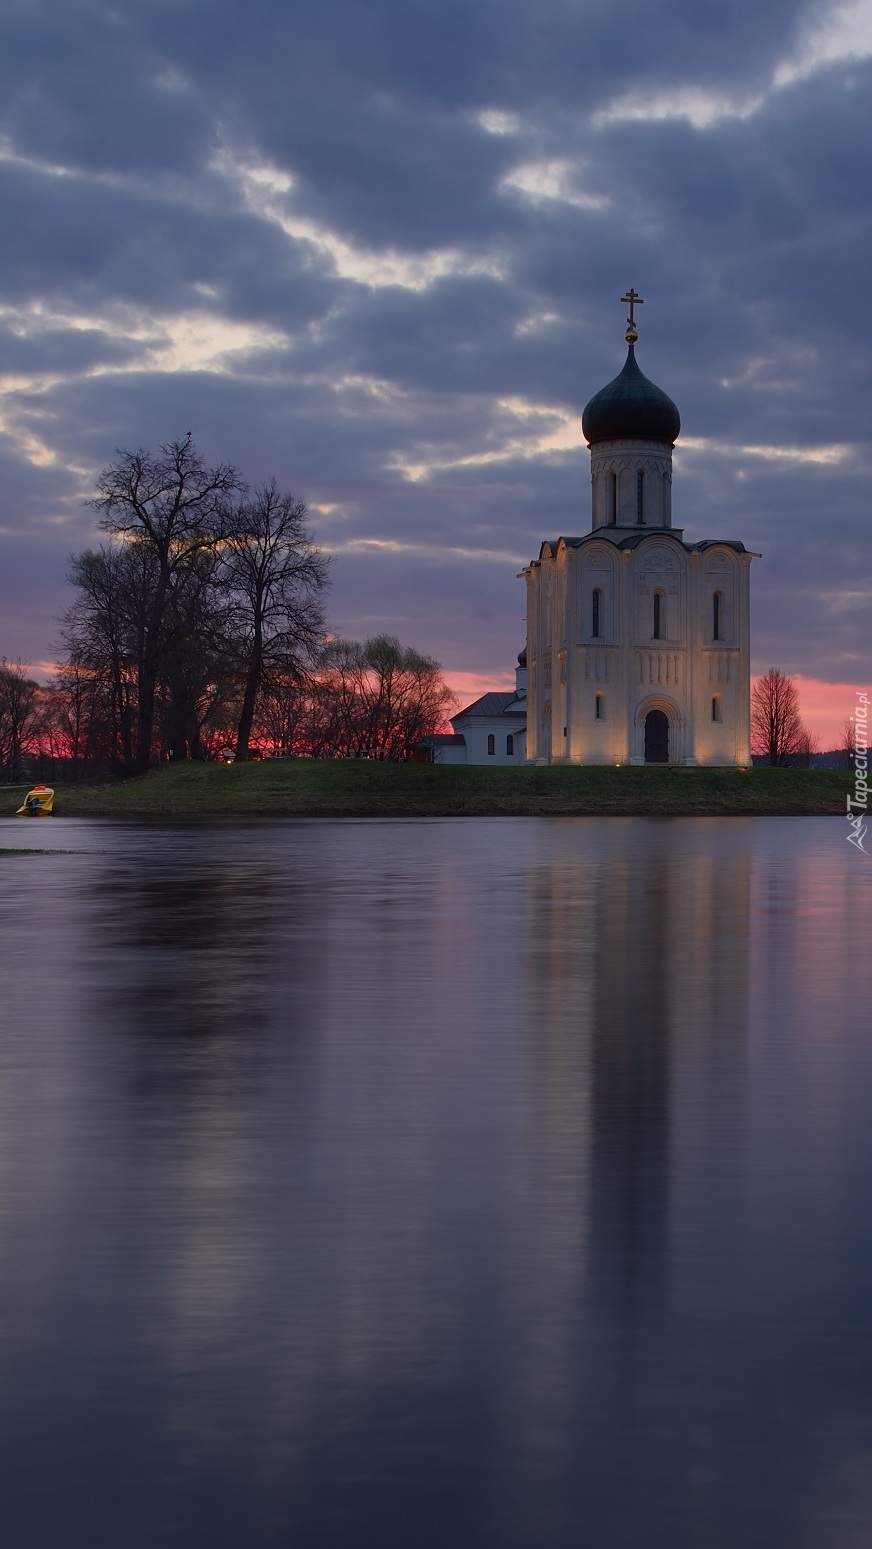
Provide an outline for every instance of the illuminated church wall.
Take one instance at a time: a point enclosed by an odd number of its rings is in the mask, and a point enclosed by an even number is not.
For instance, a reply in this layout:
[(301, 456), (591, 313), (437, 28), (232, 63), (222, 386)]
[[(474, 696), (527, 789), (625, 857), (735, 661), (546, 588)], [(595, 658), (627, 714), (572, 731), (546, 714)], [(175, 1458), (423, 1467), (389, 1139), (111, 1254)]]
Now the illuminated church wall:
[(654, 763), (744, 766), (750, 763), (749, 582), (752, 555), (735, 539), (684, 541), (683, 530), (672, 527), (672, 452), (680, 427), (678, 411), (666, 394), (643, 376), (634, 358), (635, 326), (630, 318), (628, 359), (621, 374), (588, 403), (582, 424), (591, 449), (591, 532), (542, 543), (538, 558), (526, 568), (528, 629), (527, 762)]

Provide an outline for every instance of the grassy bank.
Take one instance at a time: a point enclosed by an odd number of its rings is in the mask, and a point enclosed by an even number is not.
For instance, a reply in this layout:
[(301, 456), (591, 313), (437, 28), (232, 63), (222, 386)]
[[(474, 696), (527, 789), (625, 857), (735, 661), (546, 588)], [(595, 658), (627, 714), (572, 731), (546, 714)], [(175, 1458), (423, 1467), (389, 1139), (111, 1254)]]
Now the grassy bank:
[[(844, 815), (848, 772), (763, 769), (749, 771), (623, 767), (532, 767), (504, 768), (402, 765), (349, 761), (273, 760), (239, 765), (191, 763), (164, 767), (127, 781), (56, 786), (55, 813), (59, 816), (156, 817), (260, 815), (401, 817), (410, 816), (589, 815)], [(6, 812), (15, 811), (17, 791), (3, 791)]]

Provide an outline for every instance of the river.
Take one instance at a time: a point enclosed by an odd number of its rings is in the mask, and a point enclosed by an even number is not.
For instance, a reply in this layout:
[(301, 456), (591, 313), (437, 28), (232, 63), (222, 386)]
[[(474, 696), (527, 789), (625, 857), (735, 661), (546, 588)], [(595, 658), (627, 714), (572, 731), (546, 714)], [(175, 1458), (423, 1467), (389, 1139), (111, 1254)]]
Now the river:
[(0, 858), (0, 1491), (5, 1549), (346, 1549), (759, 1549), (858, 1549), (872, 1541), (872, 1237), (872, 1035), (868, 975), (872, 859), (849, 847), (840, 819), (608, 819), (137, 823), (0, 820), (0, 845), (57, 846), (71, 853)]

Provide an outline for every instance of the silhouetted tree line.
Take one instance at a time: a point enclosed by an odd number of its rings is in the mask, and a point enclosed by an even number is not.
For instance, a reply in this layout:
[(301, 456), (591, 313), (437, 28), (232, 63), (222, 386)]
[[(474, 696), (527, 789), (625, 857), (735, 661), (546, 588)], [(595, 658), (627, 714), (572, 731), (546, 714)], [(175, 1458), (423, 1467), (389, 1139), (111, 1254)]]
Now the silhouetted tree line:
[(49, 686), (38, 685), (21, 663), (0, 663), (0, 773), (7, 779), (142, 771), (157, 759), (210, 758), (229, 749), (239, 761), (265, 750), (293, 755), (406, 760), (415, 742), (442, 725), (454, 702), (436, 662), (384, 635), (359, 643), (326, 638), (323, 604), (330, 562), (311, 540), (304, 504), (270, 482), (249, 490), (230, 463), (207, 468), (189, 435), (152, 453), (123, 451), (100, 476), (94, 502), (106, 540), (72, 558), (70, 578), (75, 596), (62, 621), (62, 659)]
[(281, 751), (321, 757), (407, 761), (416, 743), (443, 725), (456, 703), (437, 661), (401, 644), (395, 637), (382, 635), (362, 643), (339, 639), (327, 643), (309, 680), (291, 680), (283, 684), (274, 682), (261, 701), (260, 723), (264, 741)]
[(10, 664), (4, 656), (0, 661), (0, 776), (12, 781), (16, 780), (24, 767), (27, 756), (37, 743), (43, 724), (43, 706), (39, 684), (27, 674), (26, 666), (19, 661)]

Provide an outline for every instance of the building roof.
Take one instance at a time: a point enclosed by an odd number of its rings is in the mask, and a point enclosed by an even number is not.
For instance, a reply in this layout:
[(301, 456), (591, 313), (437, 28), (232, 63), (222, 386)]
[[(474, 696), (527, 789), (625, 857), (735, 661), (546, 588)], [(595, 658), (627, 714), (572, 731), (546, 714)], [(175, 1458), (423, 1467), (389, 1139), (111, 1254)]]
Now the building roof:
[(749, 553), (742, 541), (722, 539), (708, 539), (686, 544), (683, 539), (683, 529), (641, 526), (623, 527), (608, 524), (601, 526), (582, 536), (561, 536), (555, 540), (546, 540), (540, 545), (539, 558), (552, 558), (561, 543), (566, 547), (576, 549), (593, 542), (605, 539), (621, 550), (632, 550), (648, 539), (673, 539), (689, 553), (701, 553), (712, 547), (727, 547), (738, 553)]
[(465, 739), (462, 735), (456, 734), (431, 734), (424, 738), (414, 746), (422, 747), (426, 746), (465, 745)]
[(473, 716), (483, 718), (491, 718), (503, 715), (517, 715), (522, 717), (526, 716), (526, 698), (514, 692), (491, 692), (482, 696), (452, 718), (452, 725)]
[(630, 342), (626, 361), (621, 372), (589, 401), (583, 412), (582, 432), (590, 446), (613, 440), (648, 440), (673, 444), (680, 433), (681, 424), (678, 408), (665, 392), (644, 376), (635, 359), (634, 345)]

